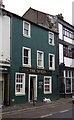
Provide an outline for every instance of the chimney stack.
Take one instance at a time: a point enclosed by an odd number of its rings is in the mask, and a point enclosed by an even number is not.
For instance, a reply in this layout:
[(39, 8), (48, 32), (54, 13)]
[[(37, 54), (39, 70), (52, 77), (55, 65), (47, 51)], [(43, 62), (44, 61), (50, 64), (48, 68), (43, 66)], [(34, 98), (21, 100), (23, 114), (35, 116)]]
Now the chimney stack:
[(3, 0), (0, 0), (0, 8), (5, 8), (5, 5), (3, 5)]

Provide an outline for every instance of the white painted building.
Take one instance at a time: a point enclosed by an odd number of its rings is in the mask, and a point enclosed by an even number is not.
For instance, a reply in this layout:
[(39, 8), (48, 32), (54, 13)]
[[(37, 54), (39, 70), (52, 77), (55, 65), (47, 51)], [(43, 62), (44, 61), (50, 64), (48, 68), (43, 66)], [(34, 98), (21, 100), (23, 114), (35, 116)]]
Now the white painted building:
[(9, 89), (9, 75), (10, 61), (10, 18), (6, 13), (2, 7), (0, 7), (0, 105), (5, 104), (3, 103), (8, 104), (9, 100), (9, 91), (8, 93)]
[(74, 27), (74, 0), (72, 3), (72, 24)]
[(60, 93), (71, 94), (74, 90), (74, 27), (62, 19), (58, 17), (58, 22), (59, 38), (59, 75), (60, 89)]

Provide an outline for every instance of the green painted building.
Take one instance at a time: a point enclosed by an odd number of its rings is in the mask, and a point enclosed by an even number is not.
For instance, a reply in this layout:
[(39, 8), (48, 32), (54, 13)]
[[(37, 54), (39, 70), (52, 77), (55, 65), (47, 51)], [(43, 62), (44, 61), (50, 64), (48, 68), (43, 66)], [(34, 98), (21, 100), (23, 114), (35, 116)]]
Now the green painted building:
[(34, 99), (37, 103), (39, 101), (43, 101), (43, 98), (50, 98), (51, 100), (56, 99), (59, 97), (58, 76), (58, 37), (58, 33), (42, 26), (36, 24), (32, 22), (26, 21), (25, 19), (14, 14), (13, 14), (11, 18), (11, 51), (10, 56), (11, 54), (11, 59), (10, 78), (10, 104), (22, 103), (33, 102)]

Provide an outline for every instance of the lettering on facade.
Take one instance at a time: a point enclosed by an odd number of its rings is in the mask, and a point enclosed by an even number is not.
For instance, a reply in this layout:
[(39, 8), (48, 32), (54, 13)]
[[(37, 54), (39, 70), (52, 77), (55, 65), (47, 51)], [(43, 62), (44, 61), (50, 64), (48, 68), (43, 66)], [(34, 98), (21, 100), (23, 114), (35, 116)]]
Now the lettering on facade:
[(35, 74), (50, 74), (51, 76), (52, 72), (48, 70), (36, 69), (31, 68), (21, 67), (20, 70), (20, 72), (28, 73)]

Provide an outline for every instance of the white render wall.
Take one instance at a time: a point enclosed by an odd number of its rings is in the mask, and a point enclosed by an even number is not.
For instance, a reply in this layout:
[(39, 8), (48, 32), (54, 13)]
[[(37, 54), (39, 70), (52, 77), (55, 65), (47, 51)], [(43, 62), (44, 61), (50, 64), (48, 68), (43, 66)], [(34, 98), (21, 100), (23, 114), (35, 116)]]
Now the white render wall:
[(72, 3), (72, 24), (74, 27), (74, 0)]
[(65, 57), (64, 56), (64, 60), (65, 66), (70, 67), (74, 67), (74, 59), (72, 60), (71, 58)]
[(58, 23), (59, 35), (59, 39), (63, 40), (63, 29), (62, 25)]
[(65, 36), (64, 37), (64, 41), (68, 42), (69, 43), (74, 45), (74, 40), (71, 39)]
[[(7, 60), (5, 59), (9, 59), (10, 61), (10, 17), (9, 17), (5, 15), (3, 16), (4, 15), (0, 15), (0, 60), (5, 61)], [(1, 56), (3, 53), (3, 57)]]
[(59, 64), (63, 63), (63, 45), (61, 44), (59, 44)]

